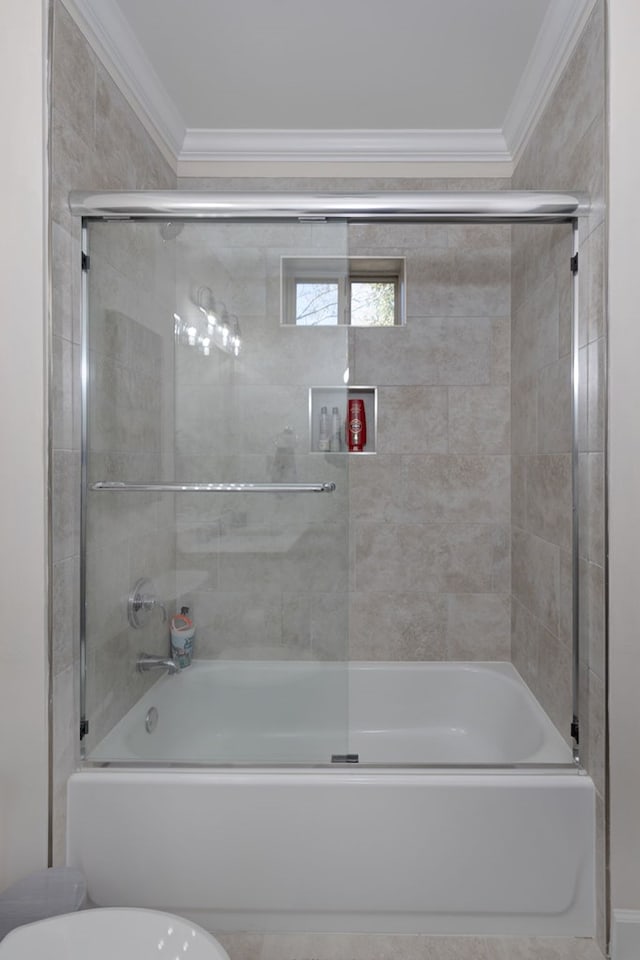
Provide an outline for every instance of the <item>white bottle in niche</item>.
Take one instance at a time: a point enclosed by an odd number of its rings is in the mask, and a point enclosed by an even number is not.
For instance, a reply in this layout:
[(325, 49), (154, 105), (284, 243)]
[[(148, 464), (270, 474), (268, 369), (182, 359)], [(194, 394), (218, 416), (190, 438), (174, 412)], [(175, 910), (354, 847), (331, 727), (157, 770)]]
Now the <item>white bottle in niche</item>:
[(329, 419), (326, 405), (322, 406), (320, 412), (319, 423), (318, 446), (318, 450), (322, 452), (326, 452), (330, 450), (330, 441), (331, 437)]
[(339, 409), (337, 406), (333, 406), (332, 410), (330, 444), (330, 451), (335, 452), (339, 452), (341, 449), (341, 424), (340, 420)]

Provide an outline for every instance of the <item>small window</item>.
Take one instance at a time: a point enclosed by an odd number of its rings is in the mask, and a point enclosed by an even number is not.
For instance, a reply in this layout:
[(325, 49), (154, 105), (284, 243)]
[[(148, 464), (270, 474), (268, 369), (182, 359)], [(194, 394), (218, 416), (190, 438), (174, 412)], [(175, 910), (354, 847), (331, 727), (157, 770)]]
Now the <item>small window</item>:
[(328, 258), (282, 258), (282, 320), (284, 324), (309, 327), (343, 325), (367, 327), (390, 327), (404, 323), (404, 258)]

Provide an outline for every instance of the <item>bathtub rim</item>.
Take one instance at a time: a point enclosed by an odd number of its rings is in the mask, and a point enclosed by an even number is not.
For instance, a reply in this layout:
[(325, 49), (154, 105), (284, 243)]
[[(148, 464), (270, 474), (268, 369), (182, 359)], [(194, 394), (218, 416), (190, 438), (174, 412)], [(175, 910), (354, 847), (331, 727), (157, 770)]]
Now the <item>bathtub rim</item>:
[(121, 772), (126, 775), (136, 772), (154, 775), (177, 771), (182, 774), (259, 775), (328, 775), (345, 777), (361, 775), (416, 776), (427, 774), (431, 776), (466, 775), (474, 776), (488, 775), (505, 776), (511, 774), (520, 776), (529, 774), (535, 776), (589, 776), (588, 772), (579, 761), (561, 763), (471, 764), (460, 764), (360, 763), (344, 762), (317, 764), (275, 763), (271, 765), (250, 763), (214, 763), (207, 761), (170, 761), (166, 762), (126, 760), (122, 761), (80, 760), (71, 775), (84, 773)]

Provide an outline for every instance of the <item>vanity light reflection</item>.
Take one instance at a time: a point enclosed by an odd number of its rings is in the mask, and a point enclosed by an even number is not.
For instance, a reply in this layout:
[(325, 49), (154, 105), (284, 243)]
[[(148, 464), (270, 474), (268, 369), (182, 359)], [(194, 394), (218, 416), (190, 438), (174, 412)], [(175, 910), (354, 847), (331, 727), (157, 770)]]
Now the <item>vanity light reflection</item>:
[(212, 291), (208, 286), (198, 288), (194, 302), (200, 313), (186, 321), (179, 313), (173, 313), (176, 342), (196, 349), (206, 357), (210, 356), (212, 346), (237, 358), (241, 352), (242, 342), (239, 320), (237, 316), (228, 312), (224, 304), (216, 301)]

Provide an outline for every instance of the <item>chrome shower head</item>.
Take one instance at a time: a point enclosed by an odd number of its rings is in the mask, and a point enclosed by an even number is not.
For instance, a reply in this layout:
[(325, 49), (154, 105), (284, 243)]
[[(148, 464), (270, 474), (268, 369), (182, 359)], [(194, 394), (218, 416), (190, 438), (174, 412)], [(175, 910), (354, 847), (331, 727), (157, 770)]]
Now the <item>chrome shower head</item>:
[(184, 224), (180, 222), (172, 221), (162, 222), (160, 226), (160, 232), (162, 239), (166, 241), (175, 239), (183, 230)]

